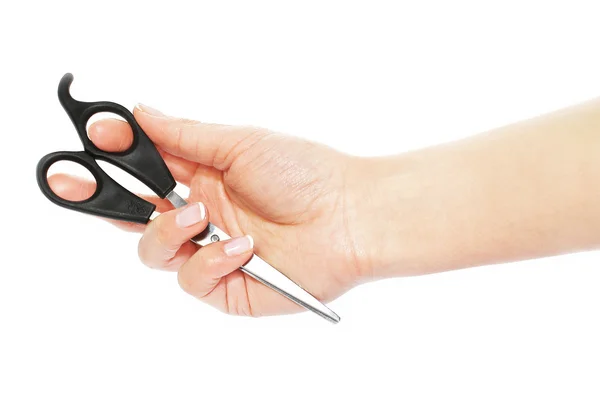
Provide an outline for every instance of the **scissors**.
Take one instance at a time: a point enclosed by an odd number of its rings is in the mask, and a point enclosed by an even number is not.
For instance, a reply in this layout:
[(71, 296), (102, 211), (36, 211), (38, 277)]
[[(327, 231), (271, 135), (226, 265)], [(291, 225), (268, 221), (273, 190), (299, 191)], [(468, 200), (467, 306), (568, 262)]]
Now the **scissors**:
[[(186, 201), (174, 191), (176, 182), (154, 145), (136, 121), (132, 113), (121, 105), (111, 102), (81, 102), (72, 97), (69, 90), (74, 78), (72, 74), (68, 73), (62, 77), (58, 87), (59, 101), (72, 121), (82, 142), (85, 151), (79, 152), (62, 151), (51, 153), (41, 158), (37, 166), (37, 182), (44, 195), (52, 202), (65, 208), (93, 215), (119, 220), (145, 224), (158, 215), (155, 211), (156, 206), (130, 192), (107, 175), (97, 163), (96, 159), (109, 162), (127, 172), (146, 185), (161, 198), (169, 200), (176, 209), (187, 205)], [(339, 316), (286, 276), (255, 254), (250, 260), (239, 268), (245, 273), (291, 300), (331, 322), (336, 323), (340, 320)], [(89, 170), (95, 178), (97, 185), (95, 193), (88, 199), (81, 201), (70, 201), (57, 196), (48, 185), (47, 174), (50, 167), (58, 161), (69, 161), (77, 163)], [(86, 124), (93, 115), (100, 112), (109, 112), (119, 115), (129, 123), (133, 132), (133, 142), (130, 148), (122, 152), (105, 152), (94, 145), (87, 135)], [(191, 240), (201, 246), (231, 238), (222, 230), (209, 222), (206, 229)]]

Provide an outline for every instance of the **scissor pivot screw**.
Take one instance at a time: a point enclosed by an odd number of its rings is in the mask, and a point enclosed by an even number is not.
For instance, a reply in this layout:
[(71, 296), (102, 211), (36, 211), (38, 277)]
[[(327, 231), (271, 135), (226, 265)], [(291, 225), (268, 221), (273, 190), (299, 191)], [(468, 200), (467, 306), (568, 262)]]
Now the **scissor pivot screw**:
[(218, 235), (212, 235), (210, 239), (212, 243), (213, 242), (218, 242), (220, 239)]

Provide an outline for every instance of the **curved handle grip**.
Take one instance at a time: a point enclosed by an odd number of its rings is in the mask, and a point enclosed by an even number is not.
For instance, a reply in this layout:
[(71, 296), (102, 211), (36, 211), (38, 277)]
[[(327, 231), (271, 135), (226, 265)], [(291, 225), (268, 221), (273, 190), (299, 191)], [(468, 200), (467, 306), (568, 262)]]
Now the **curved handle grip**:
[[(85, 151), (96, 158), (109, 162), (129, 173), (145, 184), (160, 197), (164, 198), (176, 185), (175, 181), (155, 146), (137, 123), (132, 113), (121, 105), (110, 102), (83, 102), (75, 100), (70, 94), (69, 89), (74, 78), (72, 74), (66, 73), (60, 81), (58, 89), (58, 96), (61, 104), (69, 116), (75, 127), (83, 144)], [(87, 135), (86, 125), (89, 118), (99, 112), (111, 112), (123, 117), (129, 124), (133, 132), (133, 142), (129, 149), (117, 153), (105, 152), (94, 145)]]
[[(115, 181), (101, 169), (92, 156), (84, 152), (69, 152), (63, 151), (49, 154), (42, 158), (38, 163), (36, 172), (38, 185), (46, 197), (55, 204), (65, 208), (107, 218), (139, 223), (147, 223), (156, 206), (130, 192)], [(71, 201), (63, 199), (54, 193), (48, 184), (47, 175), (48, 170), (55, 162), (64, 160), (78, 163), (90, 171), (93, 175), (97, 184), (95, 193), (88, 199), (81, 201)]]

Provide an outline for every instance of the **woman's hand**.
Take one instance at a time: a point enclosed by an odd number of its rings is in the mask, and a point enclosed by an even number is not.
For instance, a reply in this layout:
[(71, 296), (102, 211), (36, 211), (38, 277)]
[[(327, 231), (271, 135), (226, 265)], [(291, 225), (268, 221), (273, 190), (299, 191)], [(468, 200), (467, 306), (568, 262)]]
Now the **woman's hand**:
[[(237, 270), (251, 255), (252, 241), (244, 233), (255, 239), (256, 253), (323, 301), (331, 300), (356, 284), (369, 279), (431, 273), (486, 264), (507, 262), (599, 248), (600, 242), (600, 99), (461, 140), (392, 157), (353, 158), (323, 146), (257, 128), (214, 125), (170, 118), (144, 106), (135, 110), (135, 117), (160, 150), (175, 179), (191, 188), (191, 201), (205, 204), (169, 212), (165, 200), (152, 199), (164, 213), (147, 226), (140, 242), (140, 257), (149, 266), (179, 271), (179, 282), (186, 291), (229, 313), (256, 315), (295, 312), (300, 307)], [(108, 119), (90, 127), (90, 136), (97, 146), (108, 151), (124, 150), (131, 144), (132, 132), (126, 123)], [(94, 185), (61, 175), (48, 180), (57, 194), (72, 201), (86, 198), (94, 192)], [(227, 243), (216, 243), (199, 250), (189, 239), (204, 229), (208, 218), (237, 239)], [(123, 228), (140, 230), (140, 226), (120, 224)]]
[[(349, 206), (348, 182), (354, 159), (322, 145), (256, 128), (209, 124), (169, 117), (147, 106), (138, 106), (134, 111), (135, 118), (159, 150), (176, 180), (190, 188), (189, 207), (174, 210), (163, 199), (151, 198), (162, 214), (146, 226), (116, 222), (122, 228), (144, 232), (139, 244), (139, 256), (147, 266), (178, 272), (179, 283), (185, 291), (227, 313), (256, 316), (293, 312), (301, 310), (299, 306), (238, 270), (255, 252), (322, 301), (330, 301), (355, 285), (363, 275), (363, 249), (351, 233), (357, 223), (358, 209)], [(118, 120), (103, 120), (92, 125), (89, 130), (90, 139), (100, 148), (107, 151), (122, 151), (128, 148), (133, 140), (129, 124)], [(55, 175), (48, 180), (54, 191), (63, 198), (79, 200), (89, 197), (95, 190), (95, 184), (64, 175)], [(209, 220), (234, 237), (229, 241), (213, 243), (201, 249), (189, 240), (204, 229)]]

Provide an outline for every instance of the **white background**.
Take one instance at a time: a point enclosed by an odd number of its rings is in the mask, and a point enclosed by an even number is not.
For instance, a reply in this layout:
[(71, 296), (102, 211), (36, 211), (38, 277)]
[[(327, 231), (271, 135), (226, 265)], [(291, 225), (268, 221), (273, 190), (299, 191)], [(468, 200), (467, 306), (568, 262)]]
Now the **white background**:
[(0, 5), (1, 194), (0, 331), (0, 399), (48, 399), (339, 398), (343, 397), (423, 399), (600, 398), (599, 253), (587, 253), (368, 284), (351, 291), (330, 305), (343, 319), (335, 326), (309, 314), (253, 319), (226, 316), (189, 297), (178, 288), (175, 275), (146, 269), (136, 258), (137, 235), (121, 232), (104, 222), (54, 206), (37, 189), (34, 171), (38, 158), (51, 151), (81, 149), (81, 144), (55, 93), (58, 81), (65, 72), (75, 73), (72, 95), (83, 100), (112, 100), (131, 108), (139, 101), (178, 116), (215, 122), (255, 124), (312, 139), (358, 155), (390, 154), (453, 140), (589, 99), (600, 95), (600, 22), (593, 2), (507, 1), (338, 2), (190, 2), (186, 6), (175, 1), (157, 2), (15, 1)]

